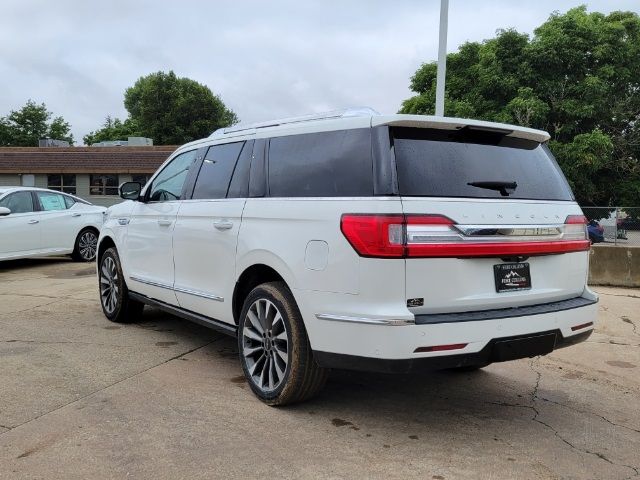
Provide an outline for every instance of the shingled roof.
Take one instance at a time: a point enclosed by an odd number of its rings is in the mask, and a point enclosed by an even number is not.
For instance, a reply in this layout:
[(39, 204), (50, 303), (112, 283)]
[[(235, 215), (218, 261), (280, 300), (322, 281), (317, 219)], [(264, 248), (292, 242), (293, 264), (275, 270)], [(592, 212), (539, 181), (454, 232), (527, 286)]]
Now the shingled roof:
[(174, 146), (145, 146), (135, 147), (121, 146), (117, 147), (10, 147), (0, 148), (0, 173), (19, 173), (23, 174), (38, 173), (153, 173), (168, 157), (178, 147)]

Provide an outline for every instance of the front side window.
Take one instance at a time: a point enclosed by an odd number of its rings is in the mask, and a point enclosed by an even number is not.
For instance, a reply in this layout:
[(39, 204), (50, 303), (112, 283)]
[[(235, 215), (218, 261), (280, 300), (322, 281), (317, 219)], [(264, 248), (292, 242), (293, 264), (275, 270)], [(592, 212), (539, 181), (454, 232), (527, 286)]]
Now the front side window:
[(205, 157), (199, 172), (195, 185), (192, 198), (195, 199), (215, 199), (226, 198), (232, 174), (234, 170), (239, 155), (245, 142), (237, 142), (221, 145), (217, 145), (210, 147)]
[(66, 210), (67, 206), (64, 195), (48, 192), (37, 192), (37, 194), (40, 204), (42, 210), (47, 211)]
[(22, 191), (7, 195), (7, 196), (0, 200), (0, 207), (8, 208), (11, 212), (11, 214), (24, 213), (29, 213), (34, 211), (33, 199), (31, 193), (27, 191)]
[(348, 196), (369, 196), (373, 194), (373, 164), (371, 152), (371, 134), (369, 128), (296, 135), (272, 138), (270, 142), (268, 164), (269, 197), (325, 197)]
[(47, 188), (58, 191), (74, 195), (76, 194), (76, 175), (72, 174), (50, 174), (46, 177), (48, 177)]
[(188, 174), (189, 169), (195, 159), (197, 150), (193, 150), (181, 154), (173, 158), (169, 164), (153, 179), (148, 196), (149, 201), (168, 201), (179, 200), (182, 194), (182, 190)]
[(110, 195), (118, 195), (118, 174), (90, 174), (90, 195), (99, 195), (103, 196)]

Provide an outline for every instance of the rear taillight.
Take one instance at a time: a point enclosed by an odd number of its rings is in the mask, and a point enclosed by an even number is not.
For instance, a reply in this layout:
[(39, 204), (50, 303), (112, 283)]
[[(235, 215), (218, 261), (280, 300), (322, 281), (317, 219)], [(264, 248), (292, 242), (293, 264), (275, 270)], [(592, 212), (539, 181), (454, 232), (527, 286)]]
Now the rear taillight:
[(358, 254), (364, 257), (389, 258), (427, 258), (506, 257), (540, 255), (565, 253), (588, 250), (590, 245), (586, 228), (586, 219), (582, 216), (569, 216), (563, 225), (535, 227), (525, 225), (516, 227), (517, 234), (510, 235), (491, 235), (491, 230), (499, 230), (487, 225), (486, 234), (471, 236), (464, 234), (465, 229), (457, 226), (453, 220), (441, 215), (409, 215), (393, 214), (389, 215), (345, 214), (341, 220), (341, 229), (346, 238)]
[(341, 229), (344, 235), (359, 255), (367, 257), (400, 258), (404, 256), (404, 244), (403, 231), (404, 215), (363, 215), (353, 214), (351, 215), (343, 215), (341, 221)]
[(569, 240), (577, 240), (588, 241), (587, 223), (587, 219), (582, 215), (571, 215), (566, 218), (565, 222), (564, 231), (564, 239)]

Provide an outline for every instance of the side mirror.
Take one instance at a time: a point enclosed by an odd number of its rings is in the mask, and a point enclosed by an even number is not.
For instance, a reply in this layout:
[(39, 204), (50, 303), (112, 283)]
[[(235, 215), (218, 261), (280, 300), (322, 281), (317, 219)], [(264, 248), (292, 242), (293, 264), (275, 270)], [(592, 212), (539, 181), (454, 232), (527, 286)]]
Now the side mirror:
[(138, 200), (140, 196), (140, 193), (142, 189), (142, 185), (138, 182), (125, 182), (119, 186), (119, 195), (122, 199), (129, 200)]
[(0, 207), (0, 217), (9, 215), (10, 213), (11, 215), (11, 210), (8, 208), (4, 207)]

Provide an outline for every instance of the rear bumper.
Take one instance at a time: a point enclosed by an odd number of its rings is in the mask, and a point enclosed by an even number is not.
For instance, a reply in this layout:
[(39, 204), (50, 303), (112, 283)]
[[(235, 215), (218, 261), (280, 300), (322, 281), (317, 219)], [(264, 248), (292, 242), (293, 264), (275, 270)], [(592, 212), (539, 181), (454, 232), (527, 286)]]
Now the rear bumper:
[[(352, 364), (362, 363), (358, 358), (373, 359), (373, 363), (391, 361), (418, 361), (424, 359), (426, 365), (430, 361), (438, 368), (444, 368), (452, 362), (462, 361), (478, 364), (474, 359), (481, 359), (485, 363), (491, 351), (490, 345), (502, 339), (533, 337), (542, 333), (557, 332), (552, 348), (557, 348), (571, 342), (580, 335), (593, 329), (597, 316), (597, 296), (586, 287), (581, 296), (566, 300), (517, 308), (499, 309), (449, 314), (411, 315), (405, 307), (394, 303), (366, 304), (356, 302), (358, 297), (316, 292), (303, 298), (308, 301), (299, 303), (312, 348), (321, 362), (328, 366), (334, 363), (339, 356), (354, 357)], [(440, 357), (455, 357), (443, 361), (444, 367), (437, 366)], [(461, 345), (453, 350), (439, 346)], [(324, 311), (333, 315), (316, 315)], [(540, 354), (534, 349), (533, 355)]]
[(320, 366), (327, 368), (353, 370), (397, 374), (423, 372), (460, 367), (484, 365), (491, 363), (545, 355), (556, 349), (566, 347), (586, 340), (593, 333), (592, 329), (581, 333), (565, 337), (560, 330), (556, 330), (516, 336), (496, 338), (489, 341), (482, 350), (472, 353), (403, 359), (384, 359), (318, 351), (314, 351), (314, 357)]

